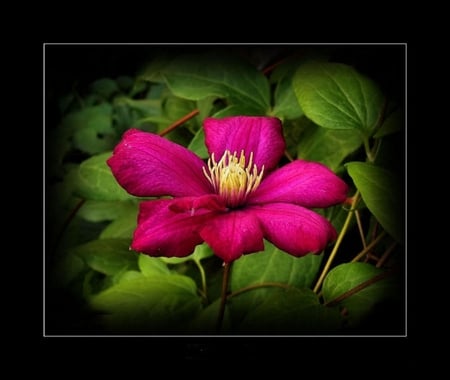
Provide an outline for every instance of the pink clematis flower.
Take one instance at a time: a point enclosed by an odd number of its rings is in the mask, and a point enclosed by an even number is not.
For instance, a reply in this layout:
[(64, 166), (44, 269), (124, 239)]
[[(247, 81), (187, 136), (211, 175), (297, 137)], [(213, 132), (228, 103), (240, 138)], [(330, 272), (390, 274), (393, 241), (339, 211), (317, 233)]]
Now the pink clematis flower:
[(204, 120), (205, 143), (210, 155), (207, 164), (190, 150), (154, 134), (132, 129), (127, 131), (107, 162), (120, 185), (133, 195), (141, 197), (171, 197), (141, 202), (137, 225), (131, 246), (134, 250), (153, 256), (183, 257), (192, 253), (196, 245), (206, 242), (224, 262), (232, 262), (242, 255), (263, 250), (265, 238), (281, 249), (295, 256), (302, 256), (308, 253), (318, 253), (336, 238), (336, 231), (328, 220), (310, 209), (328, 207), (345, 201), (348, 189), (347, 185), (327, 167), (319, 163), (296, 160), (277, 169), (277, 165), (286, 149), (280, 120), (274, 117), (234, 116), (220, 119), (210, 118)]

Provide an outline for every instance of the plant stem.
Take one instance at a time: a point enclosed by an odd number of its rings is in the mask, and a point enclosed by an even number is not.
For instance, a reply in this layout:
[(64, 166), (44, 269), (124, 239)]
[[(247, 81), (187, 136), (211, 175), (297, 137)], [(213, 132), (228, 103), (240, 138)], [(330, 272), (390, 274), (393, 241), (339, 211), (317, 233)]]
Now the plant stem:
[(393, 242), (389, 248), (387, 249), (379, 260), (376, 265), (377, 268), (379, 268), (382, 266), (393, 251), (397, 244), (396, 242)]
[(267, 287), (275, 287), (282, 288), (288, 290), (296, 290), (297, 288), (287, 284), (275, 282), (267, 282), (265, 283), (255, 284), (244, 287), (234, 292), (229, 294), (227, 297), (227, 299), (237, 296), (248, 291), (260, 288)]
[(175, 122), (159, 133), (159, 136), (163, 136), (167, 134), (178, 127), (179, 126), (192, 118), (199, 114), (199, 109), (194, 109), (193, 111), (179, 119)]
[(375, 239), (365, 248), (356, 256), (350, 261), (352, 262), (356, 262), (358, 261), (378, 243), (386, 234), (386, 232), (384, 231)]
[(346, 219), (338, 237), (331, 253), (327, 261), (315, 286), (313, 292), (317, 293), (325, 277), (328, 272), (333, 261), (335, 257), (339, 247), (349, 227), (352, 216), (356, 205), (359, 200), (359, 191), (357, 191), (354, 196), (351, 206)]
[(363, 247), (364, 248), (366, 248), (367, 245), (365, 240), (365, 236), (361, 220), (358, 210), (355, 210), (355, 215), (361, 239)]
[(224, 316), (227, 297), (228, 288), (229, 276), (230, 273), (231, 263), (224, 263), (224, 268), (222, 284), (221, 299), (220, 307), (216, 326), (216, 331), (219, 332), (221, 328)]
[(202, 285), (202, 289), (205, 300), (208, 303), (207, 287), (206, 282), (206, 275), (204, 269), (199, 260), (194, 260), (194, 261), (198, 268), (200, 272)]
[(375, 158), (373, 154), (369, 145), (369, 143), (368, 138), (364, 137), (363, 139), (365, 151), (367, 158), (367, 160), (371, 163), (373, 163), (375, 159)]

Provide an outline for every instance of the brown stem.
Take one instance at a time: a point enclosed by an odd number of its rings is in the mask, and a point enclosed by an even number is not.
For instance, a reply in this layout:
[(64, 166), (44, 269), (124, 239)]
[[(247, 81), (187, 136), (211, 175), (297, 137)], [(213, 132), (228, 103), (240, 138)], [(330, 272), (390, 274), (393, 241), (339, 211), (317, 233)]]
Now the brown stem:
[(385, 262), (388, 258), (396, 246), (398, 244), (395, 242), (393, 242), (383, 254), (379, 260), (378, 261), (376, 265), (377, 268), (381, 267)]
[(287, 60), (287, 58), (283, 58), (285, 59), (282, 59), (269, 66), (262, 70), (262, 73), (265, 75), (267, 75), (272, 71), (278, 66), (283, 63)]
[(355, 215), (360, 236), (362, 242), (363, 248), (366, 248), (367, 245), (365, 239), (364, 232), (361, 220), (360, 214), (358, 210), (355, 210)]
[(350, 261), (352, 262), (356, 262), (358, 261), (370, 251), (386, 234), (386, 232), (384, 231), (374, 239), (371, 243), (356, 256)]
[(163, 136), (169, 133), (187, 121), (199, 114), (199, 109), (194, 109), (193, 111), (179, 119), (168, 127), (159, 133), (159, 136)]
[(216, 330), (218, 333), (221, 329), (224, 316), (227, 297), (228, 287), (229, 277), (231, 265), (231, 263), (224, 263), (224, 269), (222, 282), (221, 299), (220, 307), (216, 326)]

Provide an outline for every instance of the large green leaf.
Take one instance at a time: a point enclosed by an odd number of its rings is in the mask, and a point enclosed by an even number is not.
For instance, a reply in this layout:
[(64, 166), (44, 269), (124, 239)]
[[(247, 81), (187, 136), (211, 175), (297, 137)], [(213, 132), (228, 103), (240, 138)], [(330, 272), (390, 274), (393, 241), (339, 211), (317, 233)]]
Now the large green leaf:
[(79, 170), (75, 172), (71, 179), (72, 179), (75, 189), (75, 193), (82, 198), (86, 199), (107, 201), (136, 199), (136, 198), (127, 193), (117, 182), (105, 160), (112, 156), (110, 151), (94, 156), (86, 160), (79, 165)]
[(361, 74), (351, 67), (340, 63), (310, 62), (300, 67), (294, 76), (294, 88), (298, 101), (306, 116), (322, 127), (332, 129), (342, 129), (359, 130), (366, 136), (370, 135), (376, 126), (383, 108), (384, 99), (380, 89), (372, 80)]
[(137, 254), (129, 249), (130, 245), (130, 239), (102, 239), (100, 240), (95, 240), (85, 244), (75, 247), (70, 253), (78, 256), (82, 258), (90, 268), (107, 275), (113, 275), (126, 270), (138, 269), (137, 262)]
[(276, 86), (274, 94), (274, 104), (272, 112), (273, 115), (283, 119), (295, 119), (303, 115), (303, 111), (300, 106), (294, 91), (293, 80), (295, 73), (301, 63), (298, 59), (292, 59), (283, 64), (282, 64), (275, 69), (270, 78), (272, 82), (276, 83)]
[(138, 264), (139, 268), (144, 275), (148, 277), (152, 277), (155, 275), (168, 274), (172, 274), (166, 264), (158, 257), (151, 257), (147, 255), (143, 254), (139, 254), (138, 259)]
[(187, 332), (187, 326), (197, 313), (201, 311), (201, 299), (196, 293), (197, 289), (194, 281), (189, 277), (175, 274), (169, 275), (137, 276), (124, 277), (123, 280), (106, 290), (91, 298), (91, 306), (102, 314), (102, 320), (108, 330), (117, 333), (126, 333), (130, 332), (156, 334), (178, 334)]
[(344, 159), (350, 154), (357, 150), (362, 144), (362, 140), (359, 135), (350, 130), (337, 130), (318, 127), (317, 125), (311, 124), (302, 137), (298, 145), (298, 157), (304, 159), (320, 162), (326, 165), (332, 170), (336, 172), (340, 167)]
[(391, 236), (401, 243), (404, 241), (404, 197), (402, 194), (400, 180), (392, 172), (369, 163), (357, 162), (350, 162), (345, 165), (358, 190), (360, 191), (362, 199), (378, 221)]
[(284, 290), (278, 289), (271, 292), (260, 304), (253, 308), (250, 308), (248, 313), (236, 329), (240, 333), (270, 335), (291, 334), (329, 334), (337, 331), (340, 326), (341, 320), (339, 313), (336, 309), (327, 308), (320, 304), (317, 296), (311, 289), (300, 289)]
[(136, 206), (135, 202), (131, 201), (101, 201), (87, 200), (79, 210), (77, 215), (82, 218), (89, 221), (96, 222), (105, 221), (109, 221), (114, 220), (123, 215), (135, 210)]
[(177, 96), (188, 99), (197, 100), (210, 96), (225, 98), (232, 104), (246, 104), (254, 114), (265, 114), (269, 107), (269, 83), (262, 73), (248, 63), (229, 54), (224, 54), (220, 52), (209, 52), (201, 54), (190, 54), (177, 57), (162, 69), (162, 74), (170, 90)]
[(322, 260), (322, 256), (310, 254), (302, 257), (296, 257), (282, 251), (269, 242), (265, 241), (265, 250), (263, 251), (243, 256), (234, 262), (232, 267), (231, 288), (234, 291), (252, 284), (257, 284), (265, 282), (278, 282), (298, 287), (309, 287), (314, 280)]
[[(268, 283), (278, 283), (300, 288), (306, 288), (310, 287), (316, 277), (322, 260), (322, 256), (310, 254), (303, 257), (298, 258), (288, 254), (280, 250), (269, 242), (265, 242), (266, 248), (264, 251), (243, 256), (233, 263), (230, 285), (232, 293), (246, 287)], [(262, 287), (253, 289), (234, 297), (231, 302), (232, 308), (232, 316), (234, 320), (239, 320), (250, 310), (261, 302), (274, 290), (273, 287)]]
[[(367, 286), (344, 299), (335, 305), (340, 308), (345, 307), (347, 310), (347, 317), (350, 325), (356, 325), (362, 321), (373, 309), (377, 305), (389, 298), (395, 298), (399, 295), (396, 281), (391, 277), (386, 277)], [(367, 263), (354, 262), (338, 265), (329, 272), (324, 281), (322, 289), (324, 302), (331, 302), (359, 285), (383, 273), (383, 270)]]

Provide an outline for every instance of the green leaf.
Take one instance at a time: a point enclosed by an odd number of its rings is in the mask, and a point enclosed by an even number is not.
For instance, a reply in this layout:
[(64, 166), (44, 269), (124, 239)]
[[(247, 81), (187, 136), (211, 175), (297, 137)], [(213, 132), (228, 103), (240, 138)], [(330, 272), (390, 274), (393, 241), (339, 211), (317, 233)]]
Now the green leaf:
[(399, 131), (403, 129), (404, 125), (404, 115), (401, 110), (397, 110), (388, 116), (378, 131), (374, 134), (373, 138), (380, 138), (394, 133)]
[[(359, 323), (366, 317), (367, 317), (376, 305), (390, 298), (394, 299), (399, 295), (397, 285), (394, 279), (390, 277), (387, 277), (367, 286), (339, 302), (339, 308), (345, 307), (350, 325), (355, 325)], [(322, 289), (323, 298), (326, 303), (334, 300), (350, 290), (382, 273), (383, 270), (367, 263), (354, 262), (338, 265), (329, 272), (324, 281)]]
[[(243, 256), (233, 263), (230, 285), (232, 293), (248, 286), (274, 282), (301, 288), (306, 288), (310, 287), (316, 277), (322, 260), (322, 256), (310, 254), (303, 257), (295, 257), (280, 250), (270, 243), (265, 241), (266, 248), (265, 251)], [(272, 287), (261, 287), (241, 294), (233, 300), (232, 313), (233, 319), (241, 319), (243, 315), (260, 303), (273, 291)]]
[(376, 126), (382, 110), (384, 100), (383, 95), (377, 85), (371, 80), (358, 72), (350, 66), (338, 63), (310, 62), (300, 67), (294, 76), (294, 88), (298, 101), (306, 116), (319, 125), (325, 128), (358, 130), (368, 137)]
[(206, 147), (204, 140), (205, 137), (203, 128), (200, 128), (196, 133), (194, 137), (191, 141), (188, 147), (188, 149), (197, 154), (200, 158), (205, 159), (209, 157), (209, 154)]
[(276, 247), (272, 244), (266, 241), (264, 251), (243, 256), (234, 262), (232, 268), (231, 289), (234, 291), (246, 286), (266, 282), (278, 282), (298, 287), (310, 287), (316, 276), (322, 260), (322, 256), (310, 254), (302, 257), (296, 257), (286, 253)]
[(151, 277), (155, 275), (170, 275), (171, 273), (169, 269), (165, 263), (158, 257), (151, 257), (147, 255), (143, 254), (139, 254), (138, 259), (138, 264), (139, 268), (144, 275), (148, 277)]
[(134, 84), (135, 83), (134, 78), (127, 76), (120, 76), (116, 78), (116, 82), (120, 90), (124, 92), (130, 91)]
[(92, 83), (90, 87), (91, 87), (91, 91), (98, 94), (106, 99), (108, 99), (114, 94), (121, 91), (120, 90), (118, 84), (113, 80), (109, 78), (101, 78)]
[(101, 233), (99, 237), (100, 239), (115, 238), (127, 238), (131, 240), (133, 236), (133, 233), (137, 225), (138, 205), (133, 202), (128, 209), (124, 210), (119, 217), (109, 224)]
[[(202, 310), (193, 320), (189, 325), (189, 329), (192, 333), (199, 334), (217, 334), (217, 323), (220, 307), (221, 300), (218, 299), (212, 303)], [(232, 333), (229, 309), (226, 305), (225, 308), (224, 317), (220, 329), (220, 333)]]
[(158, 56), (151, 60), (141, 71), (138, 75), (138, 79), (143, 81), (147, 81), (151, 82), (160, 83), (165, 82), (161, 74), (161, 70), (162, 70), (172, 61), (174, 57), (167, 53), (161, 52)]
[(270, 78), (272, 82), (276, 82), (276, 86), (274, 94), (274, 104), (272, 112), (272, 115), (284, 119), (295, 119), (300, 117), (303, 115), (303, 111), (300, 106), (294, 91), (293, 80), (295, 73), (301, 63), (298, 59), (292, 59), (277, 67), (273, 72)]
[(74, 181), (75, 193), (82, 198), (86, 199), (107, 201), (136, 199), (136, 198), (127, 193), (117, 182), (112, 174), (111, 170), (105, 161), (113, 155), (110, 151), (94, 156), (86, 160), (80, 164), (78, 171), (75, 172), (71, 179)]
[(245, 104), (256, 114), (265, 114), (269, 107), (269, 82), (255, 67), (244, 61), (229, 54), (224, 54), (220, 52), (209, 52), (202, 54), (191, 54), (177, 57), (162, 70), (162, 74), (170, 90), (177, 96), (193, 100), (199, 100), (209, 96), (214, 96), (227, 99), (232, 104)]
[(274, 93), (275, 103), (272, 113), (272, 115), (278, 117), (282, 119), (295, 119), (303, 115), (303, 111), (299, 105), (299, 103), (294, 92), (291, 78), (283, 78), (278, 84)]
[(186, 332), (188, 324), (201, 309), (201, 298), (196, 295), (196, 286), (194, 281), (189, 277), (175, 274), (170, 276), (164, 275), (159, 275), (135, 277), (123, 280), (110, 288), (91, 298), (91, 306), (103, 314), (101, 319), (107, 328), (114, 332), (133, 332), (157, 334), (177, 334)]
[(83, 259), (89, 267), (106, 275), (113, 275), (126, 270), (138, 269), (137, 262), (137, 253), (130, 251), (130, 239), (102, 239), (100, 240), (95, 240), (72, 249), (71, 254), (77, 255)]
[(68, 114), (62, 121), (61, 128), (74, 132), (83, 129), (92, 129), (98, 132), (107, 133), (111, 131), (111, 116), (112, 106), (107, 102), (94, 106), (86, 107), (78, 111)]
[(286, 143), (286, 149), (293, 157), (297, 157), (298, 146), (302, 140), (304, 135), (305, 131), (315, 125), (315, 124), (304, 116), (300, 117), (300, 118), (292, 120), (285, 120), (283, 123), (283, 131)]
[(400, 189), (399, 178), (391, 172), (387, 170), (368, 163), (358, 162), (350, 162), (345, 165), (351, 178), (360, 192), (363, 200), (369, 209), (378, 221), (389, 234), (399, 242), (403, 244), (404, 238), (404, 198)]
[(194, 251), (191, 255), (183, 257), (160, 257), (160, 259), (164, 262), (168, 264), (180, 264), (185, 262), (191, 260), (198, 262), (200, 262), (202, 259), (207, 258), (213, 256), (213, 253), (210, 247), (205, 243), (199, 245), (197, 245)]
[(129, 92), (128, 95), (132, 98), (138, 95), (139, 95), (147, 90), (149, 86), (148, 84), (141, 80), (135, 80), (132, 87)]
[[(176, 121), (185, 116), (191, 112), (196, 108), (196, 103), (192, 101), (180, 98), (173, 96), (167, 96), (163, 102), (163, 115), (171, 122)], [(187, 123), (192, 122), (195, 118), (188, 121)]]
[(261, 334), (328, 334), (334, 332), (340, 327), (341, 319), (339, 312), (335, 309), (327, 308), (320, 304), (317, 296), (311, 289), (297, 289), (287, 290), (278, 289), (272, 291), (260, 304), (253, 308), (249, 308), (249, 312), (242, 321), (237, 328), (238, 333)]
[(77, 215), (82, 218), (89, 221), (93, 222), (110, 221), (115, 219), (126, 213), (130, 210), (135, 210), (136, 206), (135, 202), (131, 201), (101, 201), (87, 200), (79, 210)]
[(198, 100), (197, 103), (197, 108), (199, 111), (199, 119), (202, 120), (214, 113), (214, 110), (217, 108), (215, 104), (216, 100), (218, 99), (217, 96), (210, 96)]
[(59, 285), (63, 287), (67, 287), (76, 277), (86, 269), (86, 265), (83, 259), (76, 255), (72, 251), (64, 255), (57, 263), (55, 267), (53, 272), (55, 276), (56, 280)]
[(341, 130), (327, 129), (311, 124), (305, 131), (298, 145), (298, 157), (304, 159), (320, 162), (324, 164), (334, 171), (337, 172), (345, 158), (350, 154), (356, 151), (362, 144), (362, 140), (359, 135), (350, 130)]
[(245, 104), (233, 105), (235, 104), (228, 106), (218, 111), (214, 114), (212, 116), (216, 118), (221, 118), (229, 116), (248, 115), (258, 115), (262, 113), (257, 112), (256, 114), (251, 107)]
[(126, 97), (119, 97), (114, 100), (114, 104), (117, 106), (120, 106), (124, 104), (128, 105), (131, 108), (139, 111), (141, 117), (156, 116), (161, 116), (161, 110), (162, 104), (161, 100), (149, 99), (133, 99)]
[(93, 129), (89, 129), (85, 128), (75, 132), (73, 140), (74, 147), (79, 149), (90, 154), (95, 154), (103, 152), (111, 149), (115, 145), (117, 138), (115, 132), (102, 133), (97, 131)]
[(127, 270), (129, 271), (122, 272), (119, 274), (117, 276), (118, 281), (115, 282), (115, 284), (122, 282), (139, 279), (142, 279), (144, 275), (143, 274), (141, 271), (135, 270)]
[(74, 147), (90, 154), (96, 154), (112, 148), (117, 138), (116, 132), (112, 127), (112, 106), (108, 103), (103, 103), (99, 105), (86, 107), (79, 111), (68, 114), (62, 121), (61, 129), (68, 135), (72, 135)]

